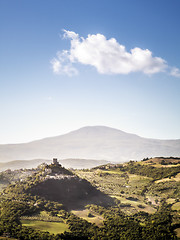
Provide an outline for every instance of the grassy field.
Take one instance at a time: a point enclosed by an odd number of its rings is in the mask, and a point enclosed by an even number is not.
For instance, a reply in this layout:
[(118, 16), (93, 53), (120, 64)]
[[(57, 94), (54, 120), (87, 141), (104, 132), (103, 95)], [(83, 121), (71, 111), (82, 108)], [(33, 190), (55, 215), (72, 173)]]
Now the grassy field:
[(39, 221), (35, 220), (36, 221), (32, 220), (22, 220), (22, 225), (43, 231), (48, 231), (49, 233), (54, 234), (63, 233), (64, 231), (68, 231), (68, 225), (64, 223), (54, 222)]
[(9, 238), (5, 237), (0, 237), (0, 240), (16, 240), (15, 238), (11, 238), (7, 237)]
[(155, 183), (165, 182), (170, 181), (174, 181), (179, 182), (180, 180), (180, 173), (178, 173), (175, 177), (167, 178), (165, 178), (155, 181)]
[(104, 221), (103, 217), (94, 212), (89, 211), (88, 209), (83, 209), (85, 210), (78, 210), (74, 211), (76, 210), (70, 211), (74, 214), (79, 217), (84, 219), (89, 222), (93, 223), (100, 227), (101, 226), (103, 225), (103, 221)]
[(178, 203), (173, 204), (172, 209), (173, 210), (175, 210), (180, 211), (180, 202), (176, 202)]
[(179, 228), (175, 230), (177, 234), (177, 237), (180, 238), (180, 228)]
[[(153, 207), (149, 205), (144, 203), (143, 199), (140, 196), (139, 199), (136, 201), (135, 201), (127, 199), (124, 197), (111, 195), (111, 197), (113, 197), (117, 198), (121, 202), (120, 206), (122, 211), (126, 213), (130, 213), (129, 214), (134, 212), (135, 213), (139, 211), (143, 211), (151, 214), (155, 212), (156, 211)], [(131, 205), (128, 207), (126, 207), (126, 205)], [(125, 207), (122, 206), (124, 205)]]
[(76, 173), (79, 177), (84, 178), (90, 182), (101, 191), (105, 193), (105, 194), (118, 196), (122, 194), (122, 193), (127, 194), (141, 194), (142, 189), (146, 186), (148, 185), (151, 180), (152, 179), (144, 176), (137, 176), (139, 175), (125, 173), (119, 170), (101, 170), (97, 169), (99, 170), (89, 171), (76, 171)]
[[(180, 188), (180, 173), (170, 177), (163, 178), (159, 180), (153, 181), (153, 176), (150, 175), (149, 177), (145, 176), (141, 173), (141, 176), (136, 169), (139, 164), (143, 166), (152, 165), (157, 168), (161, 167), (162, 169), (170, 167), (178, 167), (178, 165), (161, 165), (161, 161), (165, 159), (158, 158), (154, 160), (152, 159), (148, 162), (140, 161), (142, 162), (135, 162), (130, 165), (134, 172), (132, 173), (122, 170), (122, 167), (118, 167), (104, 168), (99, 169), (97, 168), (89, 170), (84, 171), (80, 170), (74, 171), (78, 176), (87, 180), (94, 186), (101, 191), (110, 196), (119, 200), (119, 205), (122, 211), (128, 214), (133, 214), (142, 211), (150, 213), (154, 213), (157, 209), (160, 202), (162, 198), (167, 199), (171, 199), (170, 204), (174, 203), (173, 208), (179, 211), (180, 207), (179, 207), (178, 203), (175, 203), (176, 199), (180, 198), (179, 192)], [(163, 176), (163, 171), (159, 170), (156, 177), (159, 177)], [(171, 159), (166, 159), (168, 164), (171, 160), (173, 163), (173, 159), (169, 158)], [(136, 198), (136, 201), (132, 200)], [(147, 171), (145, 166), (145, 168), (143, 168)]]
[[(133, 214), (142, 211), (150, 213), (153, 213), (157, 210), (153, 206), (148, 204), (149, 201), (145, 202), (145, 197), (141, 194), (144, 188), (148, 186), (153, 179), (148, 177), (129, 173), (121, 171), (120, 169), (106, 170), (98, 169), (93, 171), (82, 171), (80, 170), (76, 171), (76, 174), (83, 178), (87, 179), (89, 181), (100, 190), (112, 197), (120, 200), (120, 204), (121, 210), (127, 214)], [(88, 219), (86, 214), (82, 217), (88, 221), (92, 222), (93, 219)], [(136, 201), (130, 199), (126, 199), (129, 197), (135, 197)], [(80, 217), (82, 213), (77, 212), (76, 215)]]
[(33, 221), (37, 220), (40, 221), (55, 222), (64, 222), (62, 218), (57, 216), (58, 217), (52, 216), (46, 211), (42, 211), (38, 214), (37, 214), (30, 216), (24, 216), (20, 219), (25, 220), (35, 220)]

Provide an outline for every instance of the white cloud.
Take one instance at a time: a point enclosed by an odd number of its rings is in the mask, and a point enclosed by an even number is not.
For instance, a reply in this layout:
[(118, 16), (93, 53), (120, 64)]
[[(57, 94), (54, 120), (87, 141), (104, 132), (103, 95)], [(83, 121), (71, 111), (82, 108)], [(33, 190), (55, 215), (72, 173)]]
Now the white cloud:
[(72, 66), (71, 60), (70, 62), (69, 60), (69, 56), (67, 51), (63, 50), (62, 52), (58, 52), (57, 55), (57, 57), (52, 59), (51, 62), (52, 68), (54, 73), (57, 74), (62, 74), (70, 76), (76, 75), (78, 74), (78, 70)]
[(170, 75), (174, 76), (175, 77), (180, 77), (180, 69), (176, 68), (177, 67), (173, 67), (171, 70)]
[(89, 34), (87, 38), (79, 37), (79, 35), (72, 31), (64, 30), (64, 34), (63, 37), (70, 40), (71, 45), (69, 50), (65, 50), (57, 53), (57, 57), (52, 60), (51, 62), (54, 73), (59, 74), (66, 74), (70, 76), (78, 73), (77, 69), (72, 64), (80, 63), (85, 65), (89, 65), (95, 67), (98, 72), (102, 74), (128, 74), (132, 72), (142, 72), (145, 74), (153, 74), (166, 71), (168, 66), (165, 60), (159, 57), (153, 57), (151, 51), (147, 49), (143, 49), (136, 47), (132, 49), (128, 52), (125, 47), (117, 42), (115, 38), (107, 39), (103, 34), (90, 35)]

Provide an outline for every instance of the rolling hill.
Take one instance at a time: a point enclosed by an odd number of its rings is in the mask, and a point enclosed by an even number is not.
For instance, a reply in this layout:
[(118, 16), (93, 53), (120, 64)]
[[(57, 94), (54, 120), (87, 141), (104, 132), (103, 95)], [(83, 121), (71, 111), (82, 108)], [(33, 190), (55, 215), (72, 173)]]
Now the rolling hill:
[(0, 190), (0, 236), (14, 237), (17, 239), (51, 240), (82, 239), (86, 240), (91, 239), (101, 240), (102, 239), (125, 239), (129, 240), (166, 239), (177, 240), (180, 235), (180, 206), (179, 202), (180, 194), (180, 158), (164, 158), (143, 159), (141, 162), (131, 161), (122, 164), (108, 164), (88, 170), (69, 170), (63, 167), (57, 162), (47, 165), (42, 165), (41, 168), (24, 170), (7, 171), (0, 173), (0, 181), (3, 186)]
[(85, 127), (60, 136), (52, 137), (27, 143), (17, 144), (0, 144), (0, 162), (4, 162), (16, 160), (46, 159), (52, 159), (54, 156), (60, 159), (71, 158), (106, 160), (116, 162), (122, 162), (130, 160), (139, 160), (147, 157), (162, 156), (166, 157), (171, 156), (175, 157), (180, 155), (180, 139), (176, 140), (169, 140), (147, 139), (134, 134), (127, 133), (120, 130), (102, 126), (95, 126), (91, 127)]

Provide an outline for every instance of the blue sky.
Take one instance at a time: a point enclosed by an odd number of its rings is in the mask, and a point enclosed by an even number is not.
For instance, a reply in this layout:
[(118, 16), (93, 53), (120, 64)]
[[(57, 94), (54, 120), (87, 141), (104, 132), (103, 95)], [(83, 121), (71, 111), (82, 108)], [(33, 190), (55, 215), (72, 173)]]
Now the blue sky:
[(84, 126), (105, 125), (148, 138), (171, 139), (180, 139), (180, 34), (179, 30), (180, 20), (180, 0), (157, 0), (146, 1), (142, 0), (95, 0), (60, 0), (22, 0), (0, 0), (0, 107), (1, 111), (0, 126), (0, 143), (12, 143), (25, 142), (50, 136), (60, 135)]

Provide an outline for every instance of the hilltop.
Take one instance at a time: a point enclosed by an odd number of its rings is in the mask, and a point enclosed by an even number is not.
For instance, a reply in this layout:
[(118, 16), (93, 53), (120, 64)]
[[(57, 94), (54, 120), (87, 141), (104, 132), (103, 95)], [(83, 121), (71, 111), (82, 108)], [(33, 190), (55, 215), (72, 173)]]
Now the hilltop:
[[(23, 169), (27, 168), (25, 169), (37, 168), (39, 164), (45, 163), (50, 164), (51, 162), (51, 160), (45, 159), (34, 159), (32, 160), (16, 160), (8, 162), (0, 162), (0, 171), (4, 171), (8, 169), (12, 170)], [(91, 168), (108, 163), (108, 161), (102, 160), (81, 159), (76, 159), (72, 158), (73, 159), (63, 159), (59, 161), (62, 166), (66, 168), (80, 169), (84, 169)]]
[(85, 127), (69, 133), (62, 135), (31, 142), (29, 143), (0, 145), (0, 162), (5, 162), (15, 160), (47, 159), (51, 159), (56, 156), (62, 159), (72, 158), (75, 159), (84, 159), (105, 160), (113, 162), (124, 162), (130, 159), (135, 160), (139, 160), (148, 157), (161, 156), (168, 157), (172, 156), (175, 157), (180, 155), (180, 140), (162, 140), (142, 138), (134, 134), (127, 133), (120, 130), (102, 126), (96, 126), (92, 127)]

